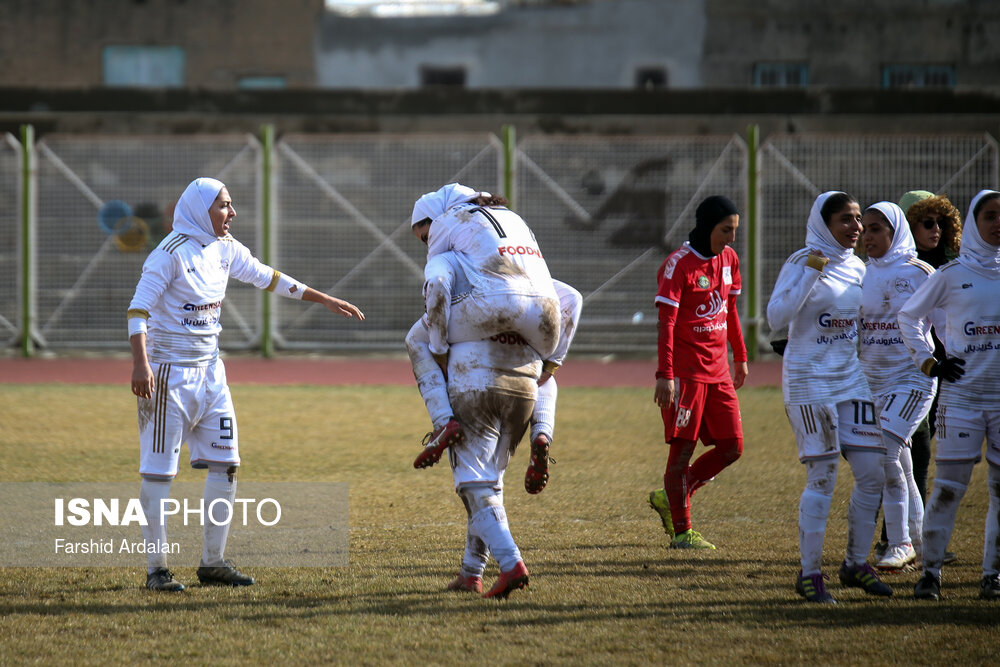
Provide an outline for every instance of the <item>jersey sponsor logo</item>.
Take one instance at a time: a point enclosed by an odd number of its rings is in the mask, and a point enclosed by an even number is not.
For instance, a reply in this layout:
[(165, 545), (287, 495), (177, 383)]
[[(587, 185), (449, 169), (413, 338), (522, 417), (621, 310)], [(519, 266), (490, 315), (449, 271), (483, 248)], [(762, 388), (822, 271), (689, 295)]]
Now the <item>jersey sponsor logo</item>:
[(855, 319), (852, 317), (847, 318), (843, 317), (836, 317), (830, 313), (826, 312), (820, 314), (818, 318), (819, 326), (825, 329), (843, 329), (853, 327), (855, 324)]
[(543, 257), (539, 249), (528, 246), (498, 246), (498, 251), (501, 256), (505, 255), (521, 255)]
[(963, 330), (967, 336), (979, 336), (1000, 335), (1000, 325), (978, 325), (972, 321), (964, 323)]
[(732, 274), (730, 266), (722, 266), (722, 278), (723, 284), (728, 285), (732, 285)]
[(713, 290), (708, 296), (708, 300), (704, 303), (698, 306), (695, 310), (695, 315), (700, 318), (713, 318), (721, 312), (726, 309), (726, 304), (717, 290)]
[(182, 308), (186, 311), (205, 311), (220, 308), (222, 301), (206, 304), (197, 304), (185, 303)]
[(490, 337), (489, 340), (502, 344), (513, 345), (527, 345), (527, 341), (517, 332), (505, 332)]

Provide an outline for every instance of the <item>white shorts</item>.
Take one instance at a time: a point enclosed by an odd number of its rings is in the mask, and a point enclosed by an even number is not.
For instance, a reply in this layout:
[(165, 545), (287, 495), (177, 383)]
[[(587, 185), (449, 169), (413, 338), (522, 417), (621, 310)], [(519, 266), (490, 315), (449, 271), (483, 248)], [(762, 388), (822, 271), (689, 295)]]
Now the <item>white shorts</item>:
[(480, 484), (502, 489), (504, 474), (511, 457), (526, 431), (534, 405), (533, 399), (504, 394), (494, 390), (478, 390), (451, 396), (456, 417), (464, 427), (465, 439), (463, 443), (449, 448), (449, 458), (456, 490), (466, 484)]
[(900, 440), (907, 443), (912, 435), (929, 412), (934, 399), (934, 392), (927, 393), (911, 389), (903, 389), (896, 392), (876, 395), (875, 402), (879, 416), (879, 425), (882, 430), (891, 434)]
[[(520, 334), (542, 359), (549, 358), (555, 350), (559, 341), (561, 329), (561, 314), (559, 302), (555, 299), (539, 296), (526, 296), (511, 294), (481, 295), (473, 291), (451, 305), (448, 313), (446, 334), (435, 329), (429, 316), (425, 319), (430, 337), (432, 351), (443, 349), (444, 338), (450, 344), (483, 340), (502, 333), (513, 332)], [(433, 321), (441, 321), (436, 316)]]
[(1000, 410), (976, 410), (938, 404), (937, 413), (937, 451), (935, 459), (938, 462), (977, 462), (981, 460), (984, 438), (986, 441), (986, 458), (990, 464), (1000, 466)]
[(885, 452), (876, 418), (875, 405), (871, 402), (854, 399), (832, 404), (785, 405), (786, 413), (795, 435), (800, 462), (834, 458), (843, 451), (856, 450)]
[(193, 367), (151, 363), (156, 389), (151, 399), (138, 398), (138, 420), (140, 440), (140, 474), (146, 477), (171, 479), (177, 475), (181, 445), (187, 442), (192, 468), (206, 468), (210, 465), (238, 466), (240, 462), (237, 425), (232, 398), (227, 384), (224, 364), (221, 359), (206, 367)]

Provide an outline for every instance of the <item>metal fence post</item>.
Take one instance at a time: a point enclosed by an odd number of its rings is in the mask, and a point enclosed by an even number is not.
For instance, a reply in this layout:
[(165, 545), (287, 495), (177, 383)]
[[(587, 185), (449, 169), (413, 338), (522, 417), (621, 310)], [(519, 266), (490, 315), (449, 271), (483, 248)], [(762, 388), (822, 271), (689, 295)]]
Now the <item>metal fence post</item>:
[(20, 134), (22, 146), (22, 176), (20, 209), (21, 219), (20, 241), (21, 279), (20, 297), (21, 301), (21, 352), (23, 357), (32, 357), (34, 353), (34, 339), (33, 335), (35, 310), (35, 232), (37, 212), (37, 167), (34, 151), (34, 128), (30, 125), (21, 125)]
[[(272, 250), (273, 246), (272, 227), (273, 199), (273, 153), (274, 131), (273, 125), (266, 124), (261, 127), (261, 141), (262, 145), (261, 160), (261, 261), (268, 266), (273, 266)], [(274, 354), (272, 296), (271, 292), (263, 291), (262, 296), (261, 319), (261, 353), (264, 358), (271, 358)]]
[(750, 125), (747, 130), (748, 158), (747, 207), (747, 227), (748, 269), (745, 273), (748, 289), (747, 293), (748, 323), (748, 335), (744, 337), (748, 344), (748, 358), (754, 361), (757, 357), (761, 317), (760, 308), (760, 285), (762, 258), (760, 254), (759, 231), (759, 175), (760, 169), (759, 150), (759, 125)]
[(503, 156), (503, 181), (504, 195), (508, 201), (511, 208), (516, 209), (516, 131), (514, 125), (503, 125), (502, 130)]

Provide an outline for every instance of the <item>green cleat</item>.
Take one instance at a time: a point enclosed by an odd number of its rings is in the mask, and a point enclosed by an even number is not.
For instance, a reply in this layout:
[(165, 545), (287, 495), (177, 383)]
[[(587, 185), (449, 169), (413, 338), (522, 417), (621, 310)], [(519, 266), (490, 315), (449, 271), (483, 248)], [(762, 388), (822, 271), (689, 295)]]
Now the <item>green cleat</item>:
[(665, 490), (663, 488), (650, 492), (648, 500), (649, 506), (658, 513), (667, 536), (672, 539), (674, 537), (674, 533), (672, 520), (669, 503)]
[(716, 550), (715, 546), (704, 539), (701, 534), (691, 529), (676, 535), (670, 543), (670, 548), (687, 549), (705, 549)]
[(795, 587), (796, 592), (808, 601), (821, 604), (837, 604), (836, 600), (826, 591), (825, 584), (826, 577), (820, 573), (809, 575), (802, 575), (800, 570), (800, 574), (796, 582)]

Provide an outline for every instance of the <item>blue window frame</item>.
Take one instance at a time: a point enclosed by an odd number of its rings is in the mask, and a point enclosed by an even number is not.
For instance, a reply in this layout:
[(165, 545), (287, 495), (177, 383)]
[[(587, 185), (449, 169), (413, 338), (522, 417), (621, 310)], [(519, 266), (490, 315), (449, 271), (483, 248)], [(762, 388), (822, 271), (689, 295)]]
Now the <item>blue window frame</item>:
[(102, 56), (104, 85), (111, 86), (146, 87), (182, 87), (184, 83), (185, 53), (182, 48), (174, 46), (119, 46), (105, 46)]
[(894, 64), (883, 65), (882, 74), (882, 88), (927, 87), (954, 87), (956, 83), (955, 67), (951, 65)]
[(808, 85), (808, 78), (809, 70), (807, 64), (798, 62), (760, 62), (753, 65), (753, 85), (757, 87), (795, 87)]

